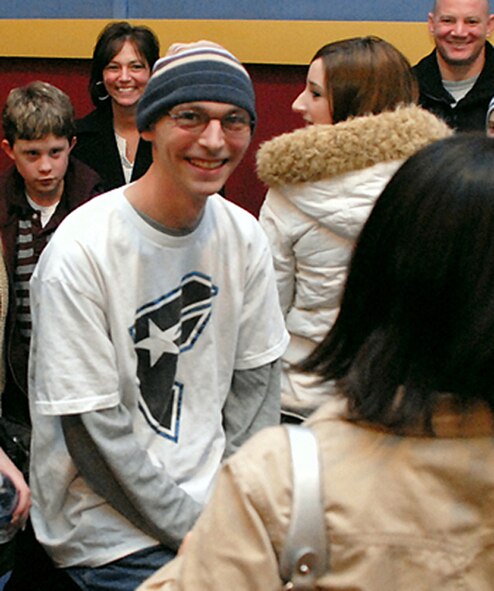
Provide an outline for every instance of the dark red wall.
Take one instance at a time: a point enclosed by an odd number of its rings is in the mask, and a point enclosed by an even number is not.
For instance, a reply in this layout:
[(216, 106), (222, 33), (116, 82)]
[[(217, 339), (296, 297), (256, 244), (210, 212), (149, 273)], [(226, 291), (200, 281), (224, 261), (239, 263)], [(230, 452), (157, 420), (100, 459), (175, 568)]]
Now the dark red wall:
[[(292, 112), (290, 106), (295, 97), (303, 88), (307, 68), (300, 66), (283, 66), (249, 65), (248, 69), (253, 79), (256, 92), (259, 123), (255, 135), (244, 160), (228, 182), (226, 187), (227, 197), (257, 215), (266, 190), (255, 175), (255, 153), (260, 143), (281, 133), (292, 129), (303, 124), (301, 118)], [(51, 83), (64, 91), (71, 97), (78, 118), (90, 112), (92, 106), (87, 90), (90, 61), (83, 60), (0, 58), (0, 108), (2, 108), (7, 95), (12, 88), (26, 84), (34, 80), (41, 80)], [(10, 162), (1, 151), (0, 158), (0, 169), (5, 168)]]
[(291, 104), (298, 94), (304, 87), (307, 68), (302, 66), (280, 66), (252, 65), (248, 68), (254, 82), (257, 100), (258, 124), (253, 140), (242, 163), (227, 183), (227, 196), (232, 200), (257, 215), (265, 194), (266, 189), (257, 178), (255, 171), (255, 155), (260, 143), (284, 132), (289, 131), (304, 124), (302, 118), (291, 111)]

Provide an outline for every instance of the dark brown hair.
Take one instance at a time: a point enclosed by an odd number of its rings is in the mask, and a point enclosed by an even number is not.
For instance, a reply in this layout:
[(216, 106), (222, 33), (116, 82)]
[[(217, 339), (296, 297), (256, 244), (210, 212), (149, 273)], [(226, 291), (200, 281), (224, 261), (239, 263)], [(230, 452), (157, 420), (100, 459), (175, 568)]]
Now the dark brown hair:
[(97, 40), (93, 53), (89, 85), (89, 90), (93, 104), (97, 107), (105, 107), (109, 101), (101, 101), (101, 89), (104, 69), (119, 52), (127, 39), (133, 44), (137, 52), (145, 61), (151, 70), (159, 57), (160, 47), (158, 39), (152, 30), (145, 26), (134, 26), (124, 21), (109, 23), (101, 32)]

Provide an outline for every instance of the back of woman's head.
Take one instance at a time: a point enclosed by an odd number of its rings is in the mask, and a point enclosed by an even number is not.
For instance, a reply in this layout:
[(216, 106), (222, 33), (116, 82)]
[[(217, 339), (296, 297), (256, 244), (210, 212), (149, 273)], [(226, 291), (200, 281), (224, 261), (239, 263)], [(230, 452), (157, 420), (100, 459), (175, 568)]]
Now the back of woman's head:
[[(403, 425), (429, 418), (438, 393), (451, 392), (462, 405), (481, 398), (494, 406), (494, 140), (480, 135), (459, 134), (431, 145), (410, 158), (397, 172), (383, 191), (361, 233), (352, 260), (337, 322), (321, 344), (302, 366), (307, 370), (314, 371), (324, 379), (338, 379), (356, 417), (387, 425)], [(395, 394), (401, 385), (399, 398)]]
[(97, 87), (102, 83), (104, 69), (119, 52), (126, 41), (130, 41), (134, 46), (137, 52), (144, 59), (151, 70), (159, 57), (160, 49), (159, 40), (153, 31), (145, 26), (135, 26), (125, 21), (111, 22), (100, 32), (93, 51), (89, 84), (89, 91), (94, 105), (98, 107), (108, 107), (108, 102), (101, 101), (101, 90)]
[(322, 57), (325, 69), (328, 95), (334, 124), (352, 117), (380, 113), (384, 111), (394, 110), (397, 106), (418, 102), (418, 86), (408, 61), (397, 49), (387, 42), (377, 37), (371, 36), (343, 40), (328, 44), (319, 49), (311, 61)]

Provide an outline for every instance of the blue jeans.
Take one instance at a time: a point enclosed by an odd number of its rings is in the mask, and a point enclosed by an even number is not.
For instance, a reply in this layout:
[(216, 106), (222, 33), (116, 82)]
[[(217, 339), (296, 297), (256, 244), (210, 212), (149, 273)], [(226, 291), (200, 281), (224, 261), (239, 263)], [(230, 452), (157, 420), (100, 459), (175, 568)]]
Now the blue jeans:
[(174, 558), (176, 552), (164, 546), (159, 545), (136, 552), (113, 562), (97, 567), (72, 567), (65, 569), (67, 573), (83, 591), (133, 591), (146, 579), (162, 566)]

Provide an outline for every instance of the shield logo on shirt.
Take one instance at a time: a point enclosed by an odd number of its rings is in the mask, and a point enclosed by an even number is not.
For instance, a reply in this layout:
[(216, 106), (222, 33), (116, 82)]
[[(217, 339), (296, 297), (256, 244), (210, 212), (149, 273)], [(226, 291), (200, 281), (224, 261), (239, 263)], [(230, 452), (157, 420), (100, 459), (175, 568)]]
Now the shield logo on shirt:
[(149, 302), (137, 310), (135, 324), (129, 330), (134, 343), (138, 360), (137, 374), (140, 381), (141, 398), (139, 407), (149, 425), (159, 434), (177, 443), (179, 437), (181, 408), (183, 399), (187, 394), (184, 384), (176, 382), (176, 372), (179, 355), (183, 354), (194, 347), (210, 318), (213, 298), (217, 295), (218, 289), (213, 284), (211, 278), (195, 271), (183, 277), (178, 287), (155, 301)]

